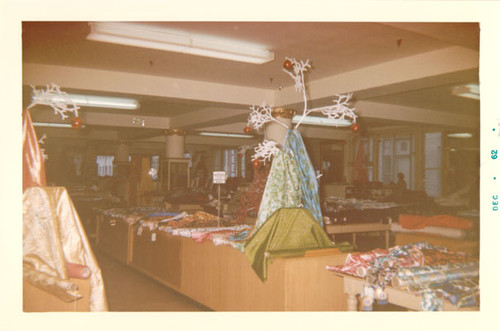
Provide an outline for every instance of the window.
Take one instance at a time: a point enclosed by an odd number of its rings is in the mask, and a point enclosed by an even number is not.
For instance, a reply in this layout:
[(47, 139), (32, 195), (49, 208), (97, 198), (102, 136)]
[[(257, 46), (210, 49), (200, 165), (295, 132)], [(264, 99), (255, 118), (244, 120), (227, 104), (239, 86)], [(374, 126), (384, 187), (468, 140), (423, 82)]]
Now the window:
[(396, 136), (394, 137), (384, 137), (380, 139), (379, 148), (379, 159), (378, 170), (379, 180), (386, 184), (397, 181), (397, 174), (402, 172), (408, 184), (408, 189), (414, 189), (414, 147), (413, 138), (409, 136)]
[(160, 170), (160, 157), (157, 155), (151, 157), (151, 169), (155, 169), (152, 171), (150, 171), (150, 175), (151, 175), (153, 181), (155, 181), (158, 179), (158, 175)]
[(425, 136), (425, 175), (425, 190), (428, 195), (432, 197), (437, 197), (441, 195), (441, 170), (442, 162), (441, 158), (442, 144), (442, 136), (441, 132), (435, 132), (433, 133), (426, 133)]
[(373, 181), (374, 180), (373, 175), (373, 138), (365, 138), (367, 139), (363, 139), (363, 145), (367, 162), (366, 167), (368, 175), (368, 179), (369, 181)]
[(108, 176), (113, 176), (113, 166), (114, 156), (97, 155), (96, 159), (97, 167), (97, 175), (101, 177)]
[(393, 160), (393, 137), (389, 138), (382, 138), (380, 141), (380, 145), (379, 150), (380, 148), (379, 169), (379, 180), (387, 184), (393, 181), (393, 166), (392, 168)]
[(240, 157), (237, 149), (227, 149), (225, 150), (219, 150), (215, 151), (214, 156), (214, 170), (224, 170), (228, 178), (235, 177), (245, 177), (246, 173), (245, 164), (246, 159), (244, 155)]
[(224, 171), (225, 171), (228, 178), (233, 177), (238, 177), (238, 154), (236, 150), (232, 149), (233, 150), (225, 150), (224, 153)]
[(406, 187), (411, 189), (412, 185), (412, 158), (411, 137), (399, 137), (395, 139), (394, 168), (394, 174), (393, 181), (397, 181), (397, 174), (402, 173), (407, 182), (410, 187)]

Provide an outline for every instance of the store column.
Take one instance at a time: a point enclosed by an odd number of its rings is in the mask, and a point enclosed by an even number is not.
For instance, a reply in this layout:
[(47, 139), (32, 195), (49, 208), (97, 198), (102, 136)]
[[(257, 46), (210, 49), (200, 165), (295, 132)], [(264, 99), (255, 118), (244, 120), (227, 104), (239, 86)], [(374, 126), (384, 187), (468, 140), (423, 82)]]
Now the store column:
[(189, 187), (190, 176), (189, 165), (189, 159), (184, 158), (185, 131), (181, 129), (165, 129), (166, 139), (165, 159), (161, 163), (161, 187), (163, 192), (170, 191), (176, 188), (185, 188)]
[(167, 159), (178, 158), (184, 158), (184, 148), (185, 138), (186, 132), (181, 129), (165, 129), (166, 139), (166, 149), (165, 156)]
[(130, 189), (129, 175), (130, 169), (130, 164), (129, 160), (130, 152), (130, 144), (122, 140), (118, 144), (116, 153), (115, 158), (116, 174), (117, 192), (117, 196), (124, 201), (127, 206), (130, 204), (130, 195), (129, 197)]
[(292, 109), (284, 108), (274, 108), (270, 114), (278, 121), (282, 123), (282, 124), (277, 123), (274, 121), (267, 123), (265, 129), (265, 136), (267, 140), (271, 140), (275, 141), (279, 144), (282, 145), (288, 130), (292, 125), (292, 120), (296, 113), (296, 111)]

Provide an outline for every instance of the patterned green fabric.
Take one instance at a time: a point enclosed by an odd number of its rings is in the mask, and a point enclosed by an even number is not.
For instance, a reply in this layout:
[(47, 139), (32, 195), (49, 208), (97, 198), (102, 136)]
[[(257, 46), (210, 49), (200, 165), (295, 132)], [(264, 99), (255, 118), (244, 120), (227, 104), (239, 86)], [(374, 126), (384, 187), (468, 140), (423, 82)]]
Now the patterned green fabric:
[(244, 252), (250, 262), (252, 267), (262, 281), (267, 280), (267, 266), (272, 257), (281, 256), (302, 256), (306, 251), (321, 248), (329, 248), (333, 247), (329, 237), (307, 209), (303, 208), (283, 208), (274, 213), (257, 231), (246, 243)]
[(293, 155), (296, 162), (298, 171), (300, 176), (300, 182), (302, 193), (301, 201), (304, 208), (308, 209), (316, 220), (322, 227), (323, 223), (319, 197), (319, 186), (314, 169), (301, 136), (297, 130), (288, 130), (288, 131), (283, 144), (283, 151)]
[(272, 164), (259, 210), (253, 233), (275, 212), (281, 208), (300, 207), (302, 194), (300, 184), (299, 173), (297, 169), (297, 165), (291, 154), (279, 150), (275, 155)]

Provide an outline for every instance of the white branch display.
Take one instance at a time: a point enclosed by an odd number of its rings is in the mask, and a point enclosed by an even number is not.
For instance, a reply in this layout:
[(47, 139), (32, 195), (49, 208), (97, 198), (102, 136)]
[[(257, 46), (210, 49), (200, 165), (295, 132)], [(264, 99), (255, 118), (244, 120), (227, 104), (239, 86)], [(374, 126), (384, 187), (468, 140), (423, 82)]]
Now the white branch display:
[(40, 144), (44, 144), (44, 141), (47, 137), (45, 133), (44, 133), (38, 141)]
[(295, 83), (295, 87), (297, 91), (302, 93), (305, 92), (304, 73), (305, 72), (311, 67), (309, 63), (309, 60), (306, 60), (306, 62), (300, 61), (300, 62), (293, 58), (289, 58), (287, 57), (285, 61), (289, 61), (292, 63), (293, 67), (293, 72), (284, 68), (283, 71), (288, 74), (294, 79)]
[[(40, 148), (41, 153), (43, 161), (48, 160), (48, 155), (45, 154), (45, 150), (44, 148)], [(44, 141), (47, 137), (45, 133), (44, 133), (40, 139), (39, 138), (38, 142), (40, 145), (44, 144)]]
[[(304, 108), (301, 117), (293, 129), (297, 129), (306, 117), (313, 112), (320, 112), (330, 120), (351, 120), (353, 124), (356, 123), (357, 116), (354, 112), (354, 108), (349, 107), (349, 103), (352, 97), (352, 93), (337, 95), (337, 99), (333, 101), (333, 105), (308, 109), (306, 85), (304, 79), (304, 73), (311, 68), (309, 60), (303, 61), (298, 61), (293, 58), (286, 57), (284, 65), (283, 71), (292, 77), (295, 82), (295, 90), (302, 94), (304, 102)], [(273, 121), (288, 128), (285, 124), (279, 121), (272, 116), (273, 107), (269, 105), (263, 104), (260, 106), (254, 106), (250, 107), (251, 111), (247, 122), (248, 126), (256, 130), (261, 129), (267, 123)], [(251, 160), (261, 158), (265, 159), (270, 159), (278, 149), (278, 143), (271, 141), (265, 140), (255, 148), (256, 153)]]
[(294, 128), (296, 128), (300, 125), (305, 117), (309, 114), (313, 112), (320, 112), (324, 115), (326, 115), (328, 119), (335, 120), (344, 120), (351, 119), (352, 123), (356, 123), (357, 116), (354, 112), (354, 108), (351, 108), (348, 106), (353, 93), (349, 93), (342, 95), (337, 95), (338, 99), (333, 101), (335, 104), (327, 106), (310, 109), (309, 110), (305, 109), (299, 121)]
[(60, 90), (59, 86), (52, 83), (49, 87), (49, 85), (46, 86), (46, 90), (38, 90), (32, 85), (33, 93), (33, 99), (31, 104), (26, 108), (30, 109), (36, 105), (47, 105), (53, 108), (55, 114), (59, 114), (63, 120), (68, 117), (67, 112), (72, 112), (76, 118), (78, 115), (78, 111), (79, 107), (75, 104), (72, 101), (66, 92)]
[(270, 160), (273, 155), (279, 150), (278, 143), (274, 141), (270, 140), (264, 140), (263, 142), (259, 144), (254, 148), (255, 152), (255, 153), (252, 157), (252, 161), (259, 159), (261, 159), (265, 162), (266, 160)]
[(254, 147), (254, 145), (243, 145), (238, 147), (238, 153), (241, 155), (245, 155), (247, 151), (248, 150)]
[(264, 104), (260, 106), (251, 106), (250, 109), (252, 110), (249, 116), (248, 121), (248, 125), (255, 130), (259, 130), (267, 123), (273, 121), (287, 128), (287, 126), (276, 119), (272, 115), (273, 106)]

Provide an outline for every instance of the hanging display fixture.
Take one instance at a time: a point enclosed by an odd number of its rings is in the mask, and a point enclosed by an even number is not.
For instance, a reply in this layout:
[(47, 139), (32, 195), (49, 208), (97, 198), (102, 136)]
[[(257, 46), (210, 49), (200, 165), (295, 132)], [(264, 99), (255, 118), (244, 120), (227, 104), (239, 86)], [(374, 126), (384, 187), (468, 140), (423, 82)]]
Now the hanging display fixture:
[(273, 116), (274, 106), (263, 103), (259, 106), (250, 106), (251, 111), (246, 125), (254, 130), (260, 130), (268, 123), (276, 123), (286, 128), (287, 132), (282, 144), (270, 139), (265, 136), (264, 140), (254, 148), (255, 153), (252, 157), (252, 161), (266, 162), (272, 159), (271, 168), (254, 228), (251, 234), (252, 237), (272, 214), (283, 208), (299, 207), (307, 209), (311, 214), (314, 220), (322, 226), (323, 222), (319, 200), (319, 187), (313, 165), (308, 155), (300, 133), (297, 129), (310, 113), (319, 112), (324, 115), (325, 119), (333, 122), (349, 120), (355, 124), (357, 116), (349, 105), (352, 93), (339, 95), (332, 105), (308, 109), (306, 88), (304, 80), (304, 74), (311, 66), (309, 61), (297, 61), (296, 59), (287, 57), (283, 64), (283, 71), (294, 79), (296, 91), (302, 94), (304, 102), (304, 108), (295, 126), (291, 128)]
[[(68, 117), (67, 113), (73, 113), (74, 117), (79, 119), (78, 112), (80, 108), (73, 102), (66, 92), (60, 90), (60, 87), (53, 83), (51, 85), (47, 85), (45, 90), (42, 89), (38, 90), (32, 85), (33, 95), (32, 99), (32, 103), (26, 108), (29, 109), (37, 105), (47, 105), (53, 108), (55, 115), (59, 114), (62, 120), (64, 120)], [(76, 128), (80, 128), (83, 123), (80, 118), (79, 124), (73, 125), (72, 121), (72, 126)]]
[[(302, 94), (304, 102), (304, 108), (300, 117), (293, 129), (296, 130), (310, 113), (319, 112), (323, 114), (328, 120), (339, 121), (350, 120), (356, 128), (352, 132), (356, 132), (359, 127), (356, 123), (357, 116), (349, 105), (353, 93), (337, 95), (337, 98), (332, 105), (308, 109), (307, 94), (304, 78), (304, 74), (311, 67), (309, 60), (303, 61), (297, 61), (296, 59), (287, 57), (283, 63), (283, 71), (289, 75), (294, 79), (296, 91)], [(286, 127), (287, 126), (272, 116), (273, 106), (264, 103), (258, 107), (254, 105), (250, 107), (251, 111), (248, 118), (247, 127), (256, 130), (262, 129), (266, 123), (273, 122), (277, 123)], [(278, 147), (266, 139), (255, 148), (255, 153), (251, 160), (260, 159), (264, 161), (269, 160), (275, 154)]]

